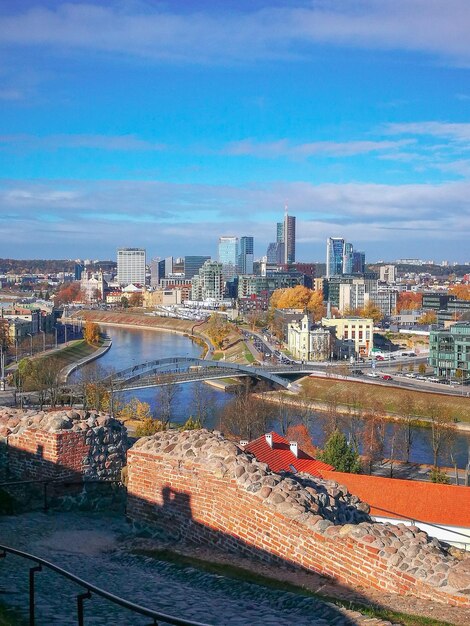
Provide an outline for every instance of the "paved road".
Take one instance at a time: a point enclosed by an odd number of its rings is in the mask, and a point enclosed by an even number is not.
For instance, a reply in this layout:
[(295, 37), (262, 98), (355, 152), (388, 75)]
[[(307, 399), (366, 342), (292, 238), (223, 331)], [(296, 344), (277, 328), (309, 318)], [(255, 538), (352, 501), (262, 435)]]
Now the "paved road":
[[(88, 581), (116, 594), (153, 609), (208, 624), (238, 626), (290, 626), (295, 623), (300, 626), (346, 625), (371, 623), (361, 615), (346, 611), (316, 599), (267, 588), (206, 573), (187, 566), (179, 566), (132, 554), (125, 546), (129, 535), (129, 527), (122, 516), (64, 513), (45, 514), (35, 513), (14, 517), (0, 517), (1, 543), (25, 550), (54, 562)], [(77, 589), (73, 584), (49, 572), (42, 572), (37, 575), (37, 626), (77, 624), (74, 614)], [(0, 561), (0, 589), (2, 601), (26, 611), (27, 593), (27, 566), (16, 557), (10, 555)], [(86, 601), (86, 626), (124, 626), (149, 624), (149, 619), (134, 615), (97, 597)], [(373, 624), (385, 624), (379, 620)]]

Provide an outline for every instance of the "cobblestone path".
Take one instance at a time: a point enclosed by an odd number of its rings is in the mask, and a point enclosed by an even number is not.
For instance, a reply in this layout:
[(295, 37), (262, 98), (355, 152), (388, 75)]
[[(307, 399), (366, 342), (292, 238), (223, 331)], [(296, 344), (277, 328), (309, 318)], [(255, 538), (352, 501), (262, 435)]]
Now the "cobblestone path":
[[(156, 561), (150, 558), (132, 554), (120, 548), (131, 531), (122, 516), (79, 513), (26, 514), (0, 518), (0, 543), (43, 557), (82, 578), (115, 594), (139, 604), (172, 615), (214, 625), (252, 626), (259, 624), (265, 626), (318, 626), (364, 624), (382, 625), (387, 622), (367, 618), (357, 613), (343, 610), (323, 601), (202, 572), (193, 568)], [(44, 571), (36, 575), (37, 626), (76, 624), (76, 595), (79, 590), (74, 584), (51, 572)], [(0, 597), (5, 604), (19, 608), (26, 615), (28, 596), (28, 562), (9, 555), (0, 561)], [(121, 626), (149, 624), (149, 618), (138, 616), (98, 598), (85, 601), (85, 626)]]

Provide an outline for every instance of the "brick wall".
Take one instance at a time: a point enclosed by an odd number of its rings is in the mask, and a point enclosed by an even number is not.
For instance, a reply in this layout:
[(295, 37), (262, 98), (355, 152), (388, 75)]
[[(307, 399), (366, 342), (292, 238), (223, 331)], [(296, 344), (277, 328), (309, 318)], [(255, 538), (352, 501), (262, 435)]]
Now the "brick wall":
[(62, 432), (46, 432), (34, 429), (30, 429), (17, 434), (10, 435), (8, 439), (8, 467), (10, 472), (19, 477), (40, 479), (68, 477), (77, 474), (81, 474), (84, 461), (88, 456), (90, 446), (85, 443), (85, 434), (68, 431)]
[[(372, 545), (376, 540), (376, 536), (366, 535), (359, 539), (350, 536), (354, 525), (330, 525), (322, 532), (308, 527), (308, 522), (292, 519), (262, 502), (259, 496), (246, 490), (231, 473), (226, 471), (219, 460), (220, 470), (193, 458), (172, 458), (170, 450), (174, 444), (158, 453), (149, 449), (151, 444), (144, 444), (128, 452), (128, 515), (135, 522), (151, 526), (200, 543), (216, 544), (222, 548), (274, 562), (283, 561), (331, 577), (346, 585), (371, 587), (395, 593), (408, 594), (456, 605), (470, 605), (469, 597), (452, 589), (431, 585), (397, 567), (391, 567), (388, 559), (380, 555), (381, 548)], [(189, 448), (184, 452), (189, 457)]]

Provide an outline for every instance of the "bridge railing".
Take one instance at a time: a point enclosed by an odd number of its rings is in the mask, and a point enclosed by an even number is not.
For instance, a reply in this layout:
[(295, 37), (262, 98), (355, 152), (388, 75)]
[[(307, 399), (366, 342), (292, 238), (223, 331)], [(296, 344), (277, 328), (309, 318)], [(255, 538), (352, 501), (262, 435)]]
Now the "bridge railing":
[(73, 582), (84, 591), (76, 594), (76, 618), (78, 626), (85, 626), (85, 600), (91, 600), (93, 596), (97, 596), (132, 612), (152, 619), (152, 626), (159, 626), (159, 624), (169, 624), (177, 626), (209, 626), (198, 622), (182, 619), (150, 609), (124, 599), (84, 580), (57, 565), (42, 558), (5, 545), (0, 545), (0, 559), (6, 559), (7, 555), (14, 555), (35, 564), (29, 570), (29, 626), (34, 626), (36, 621), (35, 598), (36, 594), (35, 583), (36, 575), (42, 572), (43, 568), (54, 572), (60, 576)]

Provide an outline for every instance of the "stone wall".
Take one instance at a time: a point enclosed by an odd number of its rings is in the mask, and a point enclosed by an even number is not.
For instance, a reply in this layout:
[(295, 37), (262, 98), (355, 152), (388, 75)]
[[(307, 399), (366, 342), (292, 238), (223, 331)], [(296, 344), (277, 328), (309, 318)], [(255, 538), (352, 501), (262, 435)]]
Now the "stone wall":
[(25, 411), (0, 407), (0, 465), (10, 474), (18, 478), (47, 479), (57, 479), (69, 477), (88, 479), (119, 479), (126, 461), (127, 431), (121, 423), (108, 415), (92, 411), (55, 411), (49, 412), (33, 410)]
[(445, 546), (418, 529), (398, 525), (373, 523), (367, 515), (368, 506), (349, 494), (345, 488), (334, 482), (294, 475), (278, 475), (234, 444), (225, 440), (219, 433), (201, 430), (184, 432), (170, 431), (138, 440), (128, 453), (128, 515), (136, 523), (151, 529), (195, 542), (215, 544), (222, 548), (274, 562), (286, 562), (333, 578), (347, 585), (371, 587), (458, 605), (470, 605), (470, 558), (460, 562), (448, 553)]

